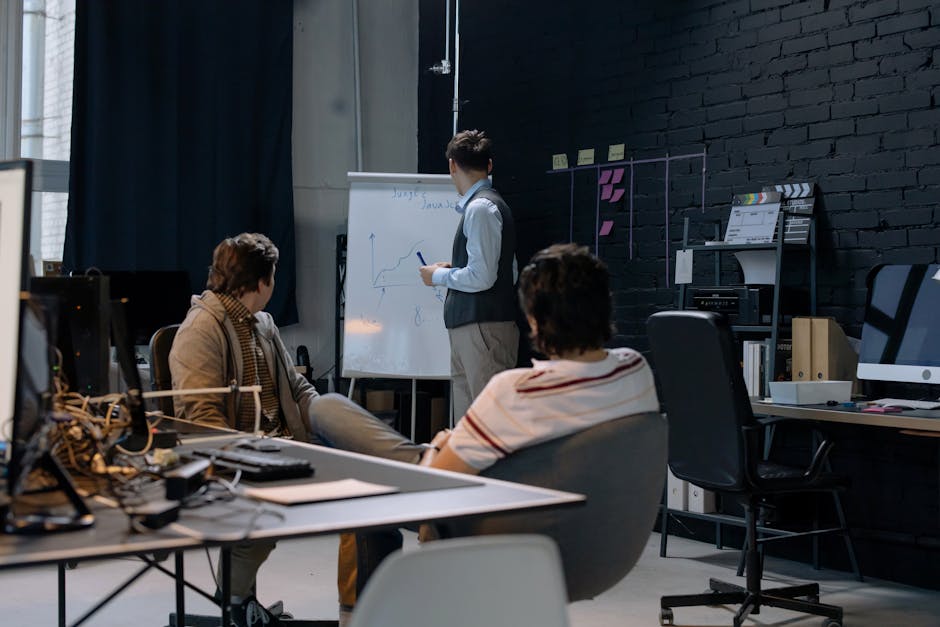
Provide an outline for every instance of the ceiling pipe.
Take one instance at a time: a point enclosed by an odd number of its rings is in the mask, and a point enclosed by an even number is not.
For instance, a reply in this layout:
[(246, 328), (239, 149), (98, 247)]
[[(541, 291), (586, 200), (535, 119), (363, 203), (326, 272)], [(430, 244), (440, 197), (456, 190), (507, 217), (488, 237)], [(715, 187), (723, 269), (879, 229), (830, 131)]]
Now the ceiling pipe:
[(362, 113), (361, 88), (360, 53), (359, 12), (359, 4), (358, 0), (353, 0), (351, 4), (352, 12), (353, 40), (354, 95), (355, 125), (356, 157), (356, 171), (360, 172), (363, 171)]
[(458, 127), (458, 120), (460, 109), (459, 88), (460, 50), (460, 31), (459, 22), (460, 0), (455, 0), (454, 23), (454, 78), (453, 87), (454, 87), (452, 108), (453, 112), (453, 124), (452, 135), (456, 135)]

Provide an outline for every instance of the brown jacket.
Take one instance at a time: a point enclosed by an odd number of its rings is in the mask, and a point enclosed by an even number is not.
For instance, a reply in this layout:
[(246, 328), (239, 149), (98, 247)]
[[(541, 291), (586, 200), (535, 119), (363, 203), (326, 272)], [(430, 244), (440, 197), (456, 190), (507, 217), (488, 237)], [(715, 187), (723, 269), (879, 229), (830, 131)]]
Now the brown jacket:
[[(173, 387), (179, 390), (220, 387), (240, 384), (243, 371), (242, 357), (235, 329), (218, 297), (212, 291), (193, 296), (190, 310), (176, 334), (169, 358)], [(274, 382), (284, 420), (296, 440), (310, 441), (310, 404), (318, 395), (314, 387), (297, 372), (270, 314), (262, 312), (255, 314), (258, 321), (255, 327), (257, 339)], [(174, 397), (175, 413), (181, 417), (206, 424), (232, 428), (237, 414), (241, 394), (205, 394)]]

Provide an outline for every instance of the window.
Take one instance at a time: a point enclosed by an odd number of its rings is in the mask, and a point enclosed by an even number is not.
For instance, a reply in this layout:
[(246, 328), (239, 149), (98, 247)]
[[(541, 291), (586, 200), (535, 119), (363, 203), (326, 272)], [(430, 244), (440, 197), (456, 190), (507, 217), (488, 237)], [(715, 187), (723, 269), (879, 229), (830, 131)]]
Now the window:
[(37, 265), (43, 260), (62, 260), (67, 210), (74, 49), (75, 0), (24, 0), (20, 2), (0, 2), (0, 22), (1, 26), (0, 53), (6, 61), (0, 63), (0, 149), (3, 158), (27, 158), (35, 160), (31, 252)]

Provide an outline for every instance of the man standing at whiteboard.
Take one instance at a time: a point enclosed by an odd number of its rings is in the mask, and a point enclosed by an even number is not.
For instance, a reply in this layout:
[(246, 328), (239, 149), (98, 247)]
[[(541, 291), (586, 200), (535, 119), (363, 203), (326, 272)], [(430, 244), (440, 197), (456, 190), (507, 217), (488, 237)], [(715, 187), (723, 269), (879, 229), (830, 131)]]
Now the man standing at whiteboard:
[(448, 288), (444, 309), (444, 321), (450, 338), (453, 406), (455, 420), (463, 416), (473, 400), (482, 390), (494, 374), (516, 366), (518, 346), (518, 328), (516, 324), (516, 299), (514, 286), (518, 275), (516, 259), (516, 235), (513, 217), (509, 207), (490, 183), (488, 176), (492, 170), (492, 142), (481, 130), (467, 130), (456, 134), (447, 145), (446, 153), (451, 177), (460, 196), (456, 209), (462, 216), (454, 238), (451, 262), (438, 262), (420, 267), (421, 280), (428, 286), (439, 285)]

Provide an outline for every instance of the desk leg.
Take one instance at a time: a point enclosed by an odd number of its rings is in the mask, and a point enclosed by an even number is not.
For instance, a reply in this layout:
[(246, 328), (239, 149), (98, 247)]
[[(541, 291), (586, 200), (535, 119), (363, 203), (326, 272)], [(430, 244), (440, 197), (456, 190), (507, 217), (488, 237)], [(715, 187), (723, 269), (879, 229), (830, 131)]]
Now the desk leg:
[(182, 551), (175, 552), (175, 579), (176, 607), (177, 625), (181, 626), (184, 625), (185, 609), (185, 589), (184, 560)]
[(231, 583), (230, 579), (231, 569), (231, 550), (229, 546), (223, 545), (220, 550), (220, 570), (221, 580), (220, 584), (221, 592), (221, 625), (229, 625), (231, 621), (230, 615), (231, 611)]
[(668, 534), (669, 517), (668, 500), (668, 485), (664, 485), (663, 491), (660, 520), (661, 524), (660, 557), (666, 558)]
[(60, 627), (66, 627), (66, 608), (65, 579), (65, 574), (66, 566), (64, 562), (60, 562), (57, 564), (58, 572), (58, 623)]

